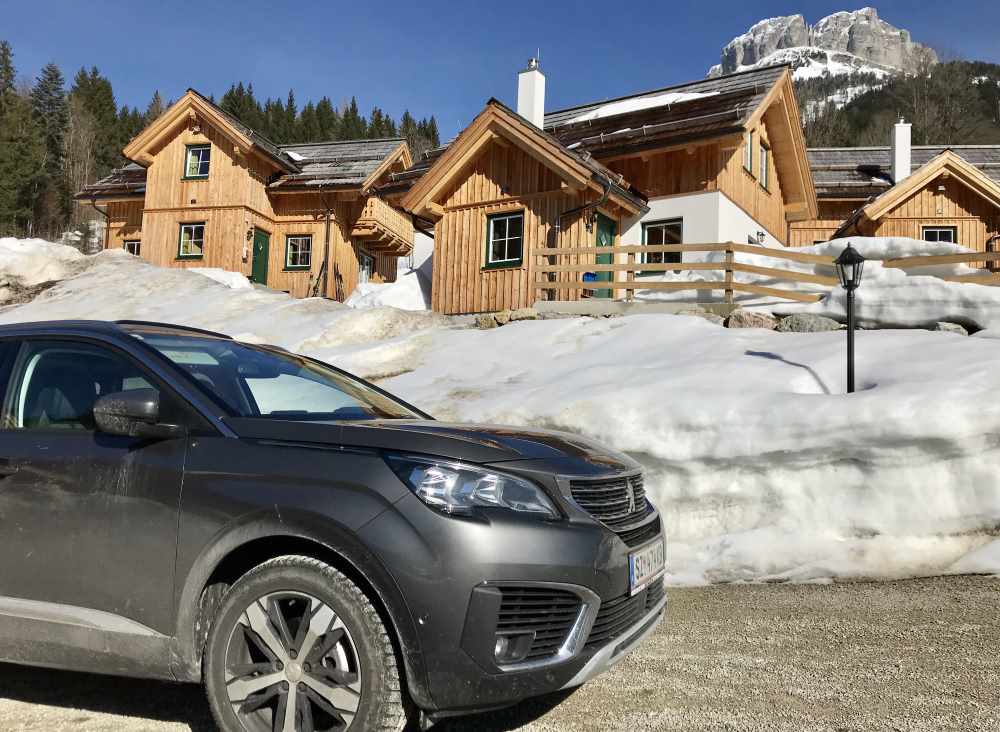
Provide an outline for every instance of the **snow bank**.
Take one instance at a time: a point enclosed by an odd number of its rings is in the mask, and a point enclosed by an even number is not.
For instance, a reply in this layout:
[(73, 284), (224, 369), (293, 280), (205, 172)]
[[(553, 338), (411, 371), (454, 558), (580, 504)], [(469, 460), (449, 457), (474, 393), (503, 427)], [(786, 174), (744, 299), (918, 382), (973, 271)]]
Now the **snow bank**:
[(243, 273), (225, 270), (218, 268), (190, 268), (190, 271), (203, 275), (232, 289), (240, 289), (251, 288), (252, 285), (248, 278)]
[(681, 583), (774, 579), (805, 580), (866, 576), (890, 578), (960, 571), (1000, 572), (1000, 485), (995, 477), (1000, 451), (999, 342), (917, 330), (858, 332), (857, 346), (858, 394), (844, 396), (843, 333), (785, 334), (760, 330), (728, 330), (693, 317), (655, 314), (608, 319), (570, 319), (518, 322), (488, 332), (462, 327), (464, 320), (390, 308), (354, 309), (320, 299), (297, 300), (262, 288), (233, 289), (189, 271), (157, 268), (131, 256), (110, 252), (87, 258), (69, 277), (27, 304), (0, 311), (0, 322), (76, 317), (165, 320), (223, 331), (251, 341), (267, 341), (321, 358), (370, 378), (440, 418), (556, 428), (585, 434), (632, 454), (646, 466), (648, 492), (664, 514), (672, 582)]
[(7, 278), (17, 278), (22, 285), (30, 286), (65, 278), (74, 265), (85, 257), (76, 248), (39, 239), (17, 239), (6, 237), (0, 239), (0, 272)]
[(400, 270), (394, 283), (370, 283), (360, 284), (344, 303), (348, 306), (354, 308), (385, 307), (393, 307), (405, 310), (428, 310), (430, 306), (430, 283), (419, 270), (414, 269), (406, 271)]

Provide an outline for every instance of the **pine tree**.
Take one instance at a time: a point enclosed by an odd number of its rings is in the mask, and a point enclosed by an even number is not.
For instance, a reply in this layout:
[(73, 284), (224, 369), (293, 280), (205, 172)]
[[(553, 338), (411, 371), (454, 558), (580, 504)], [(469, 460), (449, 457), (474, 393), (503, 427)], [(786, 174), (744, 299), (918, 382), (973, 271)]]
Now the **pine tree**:
[(35, 229), (39, 234), (53, 236), (61, 233), (69, 219), (71, 208), (71, 199), (66, 170), (65, 145), (69, 116), (63, 75), (55, 64), (49, 63), (43, 69), (31, 91), (32, 112), (42, 130), (45, 153), (42, 169), (44, 176), (35, 201)]
[(20, 236), (30, 233), (32, 229), (34, 199), (43, 177), (42, 169), (45, 153), (42, 130), (33, 115), (30, 101), (16, 92), (15, 85), (16, 77), (10, 44), (4, 41), (0, 45), (0, 235)]
[(349, 140), (362, 139), (366, 137), (367, 125), (367, 121), (360, 115), (357, 103), (356, 98), (352, 97), (351, 102), (345, 106), (341, 116), (340, 135), (340, 139)]
[(310, 101), (303, 108), (299, 118), (297, 136), (298, 141), (305, 143), (323, 141), (324, 139), (321, 135), (316, 106)]
[(293, 91), (290, 89), (288, 94), (284, 112), (285, 112), (282, 124), (282, 142), (289, 143), (300, 141), (297, 128), (298, 116), (297, 107)]
[(166, 108), (160, 95), (156, 89), (147, 107), (144, 117), (145, 124), (148, 124), (154, 121), (162, 115)]
[(324, 96), (316, 106), (316, 117), (318, 129), (318, 140), (323, 141), (340, 139), (340, 119), (329, 97)]

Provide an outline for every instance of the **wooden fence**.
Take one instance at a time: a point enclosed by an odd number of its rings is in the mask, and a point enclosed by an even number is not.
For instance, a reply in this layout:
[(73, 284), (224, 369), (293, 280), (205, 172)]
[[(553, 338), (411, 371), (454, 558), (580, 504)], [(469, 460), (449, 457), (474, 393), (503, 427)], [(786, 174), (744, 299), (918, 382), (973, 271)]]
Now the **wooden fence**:
[[(634, 300), (635, 290), (685, 291), (722, 290), (724, 303), (734, 304), (735, 293), (746, 293), (803, 302), (814, 302), (823, 298), (826, 292), (808, 292), (736, 281), (733, 273), (750, 273), (787, 283), (806, 283), (832, 287), (839, 284), (836, 276), (797, 271), (779, 266), (763, 266), (737, 261), (737, 254), (747, 254), (779, 260), (834, 267), (832, 257), (801, 252), (794, 249), (781, 249), (730, 242), (701, 244), (635, 245), (540, 248), (535, 250), (534, 287), (543, 299), (558, 300), (557, 293), (569, 292), (578, 296), (597, 291), (624, 292), (626, 300)], [(912, 268), (1000, 260), (1000, 253), (975, 252), (966, 254), (910, 257), (882, 261), (883, 266), (908, 269)], [(644, 254), (691, 253), (707, 253), (724, 252), (723, 261), (652, 263), (642, 262)], [(697, 281), (645, 281), (636, 278), (639, 273), (705, 271), (722, 273), (720, 278)], [(981, 274), (942, 276), (944, 280), (1000, 286), (1000, 275), (985, 271)], [(584, 278), (597, 273), (611, 273), (609, 281)], [(601, 255), (611, 257), (612, 263), (595, 263)], [(559, 263), (562, 258), (575, 258), (572, 263)], [(619, 261), (619, 255), (626, 255), (626, 261)]]

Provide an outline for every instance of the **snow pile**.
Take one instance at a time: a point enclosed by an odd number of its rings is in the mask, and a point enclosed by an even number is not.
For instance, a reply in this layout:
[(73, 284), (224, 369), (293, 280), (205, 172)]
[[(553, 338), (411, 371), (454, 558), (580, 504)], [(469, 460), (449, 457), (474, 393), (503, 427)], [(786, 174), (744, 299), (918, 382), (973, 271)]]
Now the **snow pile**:
[(232, 289), (243, 289), (252, 287), (252, 284), (245, 274), (239, 273), (218, 268), (198, 268), (190, 268), (190, 271), (203, 275)]
[(671, 578), (676, 583), (775, 579), (810, 580), (856, 576), (897, 577), (965, 571), (1000, 572), (1000, 488), (995, 473), (1000, 453), (999, 342), (924, 331), (861, 331), (857, 340), (858, 393), (845, 397), (843, 333), (785, 334), (761, 330), (728, 330), (693, 317), (653, 314), (607, 319), (576, 318), (517, 322), (487, 332), (461, 326), (466, 320), (388, 308), (354, 309), (320, 299), (297, 300), (262, 288), (232, 289), (191, 271), (158, 268), (116, 251), (88, 258), (70, 276), (29, 303), (0, 312), (0, 322), (76, 317), (165, 320), (226, 332), (249, 341), (266, 341), (313, 355), (367, 377), (440, 418), (554, 428), (584, 434), (632, 454), (645, 465), (649, 495), (664, 513)]
[(717, 95), (715, 91), (702, 93), (690, 92), (672, 92), (648, 96), (630, 98), (602, 105), (571, 119), (570, 124), (598, 119), (664, 106), (671, 106), (677, 104)]
[(0, 272), (5, 279), (16, 278), (21, 285), (30, 286), (65, 278), (75, 265), (85, 256), (74, 247), (45, 241), (40, 239), (17, 239), (5, 237), (0, 239)]
[(407, 271), (400, 271), (395, 282), (389, 283), (360, 283), (344, 303), (353, 308), (393, 307), (405, 310), (426, 310), (430, 308), (430, 283), (420, 270), (415, 269)]

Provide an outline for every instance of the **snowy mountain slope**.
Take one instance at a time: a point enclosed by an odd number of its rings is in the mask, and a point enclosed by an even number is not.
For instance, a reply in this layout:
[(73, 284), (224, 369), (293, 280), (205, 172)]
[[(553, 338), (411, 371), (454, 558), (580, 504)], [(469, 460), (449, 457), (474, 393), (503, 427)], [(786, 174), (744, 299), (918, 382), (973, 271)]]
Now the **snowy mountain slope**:
[(720, 63), (709, 70), (709, 76), (783, 63), (791, 63), (796, 80), (814, 78), (827, 74), (834, 76), (861, 73), (868, 73), (880, 76), (902, 73), (914, 73), (924, 65), (938, 61), (934, 51), (912, 40), (908, 31), (896, 27), (879, 18), (876, 9), (868, 7), (857, 11), (833, 13), (810, 26), (802, 15), (783, 16), (760, 21), (743, 34), (730, 41), (723, 49)]
[[(607, 319), (576, 318), (518, 322), (488, 332), (467, 327), (468, 320), (381, 307), (356, 310), (321, 299), (296, 300), (284, 294), (255, 288), (232, 288), (201, 274), (158, 267), (116, 251), (82, 258), (68, 256), (57, 283), (29, 303), (0, 309), (0, 323), (73, 317), (165, 320), (227, 332), (248, 341), (267, 341), (323, 359), (367, 377), (441, 418), (557, 428), (587, 434), (633, 455), (646, 466), (648, 491), (665, 516), (671, 579), (676, 583), (773, 579), (818, 580), (840, 577), (900, 577), (961, 571), (1000, 572), (1000, 487), (994, 473), (1000, 454), (999, 341), (923, 331), (859, 331), (857, 352), (860, 392), (844, 396), (843, 333), (785, 334), (761, 330), (729, 330), (694, 317), (654, 314)], [(0, 239), (0, 276), (11, 279), (54, 254), (46, 246)], [(4, 263), (16, 260), (17, 272), (4, 272)]]

